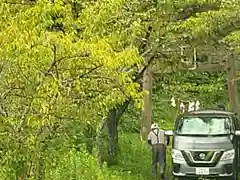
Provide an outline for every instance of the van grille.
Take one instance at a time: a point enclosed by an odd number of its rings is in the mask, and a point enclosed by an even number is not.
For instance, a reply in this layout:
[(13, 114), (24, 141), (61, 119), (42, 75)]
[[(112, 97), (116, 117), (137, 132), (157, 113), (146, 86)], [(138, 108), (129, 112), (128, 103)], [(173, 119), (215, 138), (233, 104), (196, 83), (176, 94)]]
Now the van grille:
[(211, 161), (214, 154), (214, 151), (192, 151), (190, 152), (192, 157), (193, 157), (194, 161)]
[(206, 151), (182, 151), (183, 157), (184, 157), (186, 161), (189, 166), (200, 167), (204, 166), (207, 167), (212, 167), (216, 166), (216, 165), (220, 159), (223, 153), (224, 152)]

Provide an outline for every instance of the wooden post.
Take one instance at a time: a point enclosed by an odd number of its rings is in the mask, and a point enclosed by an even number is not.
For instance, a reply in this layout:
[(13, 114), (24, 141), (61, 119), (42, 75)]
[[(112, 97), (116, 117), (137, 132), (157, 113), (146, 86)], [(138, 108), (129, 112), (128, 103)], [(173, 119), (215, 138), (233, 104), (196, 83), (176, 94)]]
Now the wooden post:
[[(233, 55), (229, 55), (227, 58), (227, 66), (228, 84), (228, 90), (230, 105), (231, 110), (237, 113), (238, 121), (237, 130), (239, 127), (240, 121), (239, 123), (240, 117), (238, 103), (238, 92), (236, 74), (236, 69), (235, 58)], [(239, 156), (240, 158), (240, 150), (238, 146), (240, 141), (238, 137), (236, 138), (235, 139), (236, 153), (235, 155), (237, 160), (235, 164), (236, 174), (239, 175), (239, 171), (240, 161)]]
[(152, 72), (152, 65), (149, 65), (149, 66), (144, 73), (143, 80), (143, 89), (149, 92), (145, 95), (144, 100), (144, 108), (142, 114), (142, 124), (141, 137), (143, 140), (147, 140), (148, 133), (150, 132), (150, 128), (152, 123), (152, 87), (153, 83)]
[(228, 88), (228, 93), (229, 97), (230, 109), (236, 113), (238, 112), (238, 94), (236, 78), (236, 74), (235, 59), (233, 55), (232, 54), (227, 56), (227, 70)]

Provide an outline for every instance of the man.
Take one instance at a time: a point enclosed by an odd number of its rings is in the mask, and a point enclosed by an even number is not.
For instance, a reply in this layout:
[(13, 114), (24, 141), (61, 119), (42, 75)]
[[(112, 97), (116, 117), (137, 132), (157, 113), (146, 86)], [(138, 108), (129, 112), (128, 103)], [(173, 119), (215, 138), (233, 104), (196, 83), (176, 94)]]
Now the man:
[(164, 130), (160, 129), (157, 124), (155, 124), (155, 123), (151, 125), (151, 130), (148, 136), (148, 142), (152, 147), (152, 162), (153, 174), (156, 178), (157, 176), (157, 166), (159, 162), (160, 164), (160, 171), (161, 179), (164, 179), (164, 175), (166, 163), (166, 145), (170, 144), (169, 143), (169, 139), (165, 134)]

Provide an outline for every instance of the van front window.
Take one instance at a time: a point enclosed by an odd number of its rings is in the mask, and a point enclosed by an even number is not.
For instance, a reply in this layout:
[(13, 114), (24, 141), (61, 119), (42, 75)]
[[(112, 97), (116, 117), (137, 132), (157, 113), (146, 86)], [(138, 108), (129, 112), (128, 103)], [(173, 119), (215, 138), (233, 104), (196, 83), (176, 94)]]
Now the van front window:
[(230, 120), (228, 117), (186, 117), (179, 119), (178, 125), (176, 130), (177, 134), (182, 135), (220, 135), (229, 134), (231, 129), (231, 125)]

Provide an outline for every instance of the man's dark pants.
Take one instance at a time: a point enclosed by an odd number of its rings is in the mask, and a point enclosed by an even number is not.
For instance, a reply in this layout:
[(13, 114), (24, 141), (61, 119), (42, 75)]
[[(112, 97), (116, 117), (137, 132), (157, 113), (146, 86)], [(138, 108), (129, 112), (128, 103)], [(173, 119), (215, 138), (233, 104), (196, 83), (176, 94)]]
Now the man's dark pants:
[(159, 162), (160, 165), (160, 174), (163, 175), (165, 171), (166, 155), (166, 149), (163, 144), (157, 144), (152, 146), (152, 161), (153, 175), (156, 176), (157, 176), (157, 166)]

